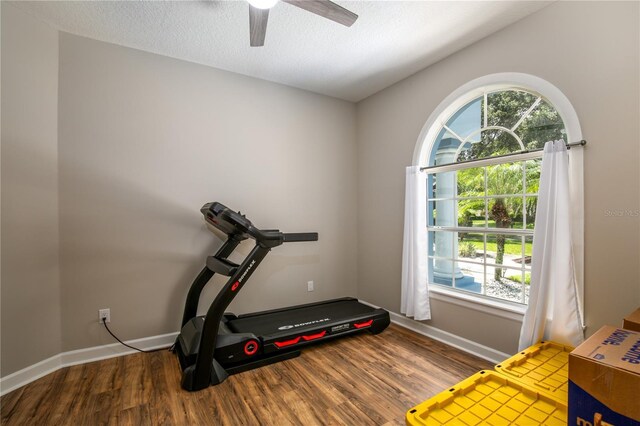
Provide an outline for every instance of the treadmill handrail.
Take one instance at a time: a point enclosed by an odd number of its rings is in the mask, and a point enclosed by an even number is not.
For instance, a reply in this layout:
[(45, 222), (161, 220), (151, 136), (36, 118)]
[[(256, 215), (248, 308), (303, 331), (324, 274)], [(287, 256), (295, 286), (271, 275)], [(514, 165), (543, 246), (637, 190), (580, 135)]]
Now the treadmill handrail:
[(318, 232), (310, 232), (308, 233), (284, 233), (284, 242), (297, 242), (314, 241), (318, 241)]
[(219, 324), (227, 307), (235, 297), (260, 263), (271, 249), (257, 244), (229, 279), (219, 292), (207, 311), (201, 333), (199, 350), (194, 364), (183, 372), (182, 384), (185, 389), (192, 390), (198, 390), (209, 386), (213, 374), (217, 374), (214, 368), (213, 372), (214, 355), (219, 328)]
[(286, 242), (295, 242), (318, 241), (318, 232), (298, 233), (283, 233), (279, 231), (263, 231), (252, 226), (251, 226), (247, 232), (251, 237), (255, 238), (256, 242), (266, 247), (272, 248), (280, 245)]
[(318, 241), (318, 232), (294, 233), (284, 233), (277, 230), (262, 230), (254, 226), (251, 221), (239, 213), (234, 211), (218, 202), (212, 202), (204, 205), (201, 209), (206, 221), (229, 235), (236, 235), (237, 238), (250, 237), (264, 247), (272, 248), (280, 245), (286, 242)]

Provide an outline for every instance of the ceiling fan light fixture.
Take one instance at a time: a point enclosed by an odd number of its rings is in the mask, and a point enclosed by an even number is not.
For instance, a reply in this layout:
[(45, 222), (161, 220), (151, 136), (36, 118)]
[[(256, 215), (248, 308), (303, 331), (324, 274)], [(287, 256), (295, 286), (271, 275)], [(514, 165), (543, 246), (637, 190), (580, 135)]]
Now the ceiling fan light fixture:
[[(286, 3), (343, 25), (349, 27), (358, 19), (358, 15), (342, 7), (330, 0), (280, 0)], [(255, 47), (264, 46), (267, 24), (269, 15), (269, 11), (279, 0), (247, 0), (249, 4), (249, 24), (250, 46)]]
[(261, 9), (269, 9), (273, 7), (280, 0), (248, 0), (249, 4), (256, 8)]

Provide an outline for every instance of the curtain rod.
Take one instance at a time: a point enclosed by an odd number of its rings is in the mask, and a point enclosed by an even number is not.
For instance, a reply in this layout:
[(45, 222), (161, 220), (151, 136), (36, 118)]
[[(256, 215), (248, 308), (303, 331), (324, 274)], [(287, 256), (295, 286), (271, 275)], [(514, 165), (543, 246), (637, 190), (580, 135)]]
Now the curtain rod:
[[(543, 151), (545, 148), (538, 148), (540, 149), (528, 150), (522, 150), (517, 152), (478, 159), (474, 159), (470, 160), (452, 163), (442, 164), (433, 166), (421, 167), (420, 171), (444, 167), (446, 166), (461, 165), (467, 164), (500, 158), (510, 157), (512, 156)], [(571, 149), (573, 147), (585, 146), (588, 142), (584, 139), (577, 142), (569, 143), (566, 144), (567, 149)]]

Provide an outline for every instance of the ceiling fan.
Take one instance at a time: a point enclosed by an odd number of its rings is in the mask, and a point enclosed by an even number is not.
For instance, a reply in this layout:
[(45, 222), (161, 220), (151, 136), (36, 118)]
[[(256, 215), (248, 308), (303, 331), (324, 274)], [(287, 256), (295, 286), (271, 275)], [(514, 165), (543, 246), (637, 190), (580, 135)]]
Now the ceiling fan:
[[(358, 15), (328, 0), (280, 0), (281, 1), (292, 5), (349, 27), (357, 20)], [(249, 4), (250, 30), (250, 45), (253, 47), (263, 46), (265, 38), (268, 19), (269, 11), (279, 0), (248, 0)]]

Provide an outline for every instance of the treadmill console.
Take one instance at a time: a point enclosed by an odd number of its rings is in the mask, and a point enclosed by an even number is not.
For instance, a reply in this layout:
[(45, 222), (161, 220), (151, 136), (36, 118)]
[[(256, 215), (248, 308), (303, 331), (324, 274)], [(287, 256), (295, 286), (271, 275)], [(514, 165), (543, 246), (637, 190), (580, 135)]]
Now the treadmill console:
[(314, 232), (310, 233), (283, 233), (278, 230), (261, 230), (255, 227), (250, 220), (240, 213), (232, 210), (219, 202), (211, 202), (206, 204), (201, 208), (201, 212), (204, 216), (207, 223), (215, 227), (230, 236), (234, 236), (235, 240), (243, 240), (249, 238), (255, 239), (261, 246), (272, 248), (287, 242), (318, 241), (318, 234)]
[(206, 204), (201, 208), (201, 212), (204, 216), (207, 222), (225, 233), (229, 235), (234, 234), (239, 235), (247, 233), (252, 227), (252, 223), (243, 215), (232, 210), (218, 202), (212, 202)]

